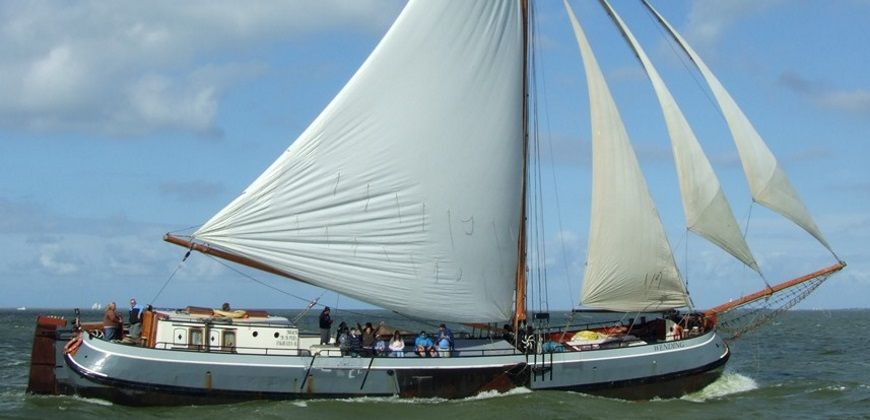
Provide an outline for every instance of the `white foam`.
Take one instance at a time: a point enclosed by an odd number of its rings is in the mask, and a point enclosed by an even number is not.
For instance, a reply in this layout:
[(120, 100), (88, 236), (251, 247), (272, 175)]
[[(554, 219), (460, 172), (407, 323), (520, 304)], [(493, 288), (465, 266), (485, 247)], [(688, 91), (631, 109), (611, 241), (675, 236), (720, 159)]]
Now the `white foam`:
[(466, 401), (485, 400), (487, 399), (504, 397), (532, 393), (530, 389), (523, 387), (516, 387), (518, 388), (513, 388), (503, 393), (495, 390), (485, 391), (473, 396), (467, 397), (459, 401)]
[(86, 398), (78, 396), (72, 396), (68, 398), (70, 398), (80, 402), (88, 403), (97, 405), (106, 406), (113, 406), (112, 402), (96, 398)]
[[(438, 397), (428, 398), (401, 398), (397, 396), (381, 397), (358, 397), (338, 399), (338, 401), (350, 403), (381, 403), (404, 404), (421, 404), (428, 405), (444, 403), (454, 403), (466, 401), (476, 401), (526, 394), (534, 392), (524, 387), (514, 388), (502, 393), (494, 390), (489, 391), (485, 391), (475, 395), (461, 399), (447, 399)], [(314, 402), (321, 401), (328, 401), (332, 402), (337, 400), (324, 400), (316, 399), (308, 401)]]
[(680, 399), (695, 402), (704, 402), (708, 400), (721, 398), (725, 396), (754, 390), (759, 388), (758, 384), (751, 378), (735, 372), (725, 372), (721, 377), (700, 391), (685, 396)]
[(839, 392), (846, 391), (847, 387), (840, 385), (831, 385), (827, 386), (815, 389), (813, 392), (818, 391), (835, 391)]

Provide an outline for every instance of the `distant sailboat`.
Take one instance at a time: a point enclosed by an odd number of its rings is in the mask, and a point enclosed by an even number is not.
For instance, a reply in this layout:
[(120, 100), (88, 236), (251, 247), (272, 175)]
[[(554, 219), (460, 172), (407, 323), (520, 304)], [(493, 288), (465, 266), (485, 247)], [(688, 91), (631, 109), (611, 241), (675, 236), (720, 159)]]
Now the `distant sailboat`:
[[(63, 352), (64, 366), (46, 365), (31, 371), (31, 392), (72, 393), (132, 404), (180, 404), (266, 398), (315, 398), (378, 395), (454, 398), (522, 386), (535, 390), (572, 390), (626, 398), (674, 397), (699, 389), (718, 378), (731, 353), (720, 327), (730, 325), (735, 336), (755, 326), (768, 314), (743, 324), (725, 320), (734, 308), (766, 301), (787, 309), (844, 266), (843, 261), (805, 277), (778, 284), (705, 312), (693, 310), (659, 216), (604, 75), (568, 2), (564, 4), (580, 48), (589, 94), (592, 131), (592, 206), (587, 259), (581, 298), (584, 308), (614, 317), (597, 325), (548, 326), (549, 312), (527, 314), (526, 297), (529, 197), (529, 6), (526, 0), (460, 1), (411, 1), (373, 52), (338, 95), (278, 159), (240, 195), (189, 236), (166, 234), (165, 241), (339, 293), (410, 317), (490, 325), (488, 336), (459, 338), (439, 357), (406, 357), (381, 357), (372, 350), (350, 351), (301, 333), (289, 320), (259, 311), (234, 311), (232, 317), (208, 308), (145, 311), (140, 339), (131, 345), (64, 330), (56, 320), (39, 318), (33, 360)], [(688, 227), (759, 273), (760, 269), (739, 228), (710, 163), (671, 94), (631, 32), (606, 1), (601, 1), (653, 82), (671, 139)], [(797, 223), (830, 249), (766, 146), (718, 82), (674, 30), (653, 11), (707, 77), (734, 133), (755, 199)]]

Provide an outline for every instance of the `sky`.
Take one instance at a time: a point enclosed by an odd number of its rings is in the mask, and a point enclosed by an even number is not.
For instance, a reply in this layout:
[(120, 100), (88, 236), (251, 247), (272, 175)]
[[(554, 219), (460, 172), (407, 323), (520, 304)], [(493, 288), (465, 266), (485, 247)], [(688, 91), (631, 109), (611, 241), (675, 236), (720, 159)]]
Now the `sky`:
[[(296, 138), (340, 90), (385, 33), (405, 3), (397, 0), (305, 1), (76, 2), (0, 1), (0, 211), (0, 307), (84, 307), (135, 298), (159, 306), (217, 306), (228, 300), (238, 307), (299, 308), (312, 298), (338, 308), (367, 308), (367, 304), (263, 273), (229, 266), (197, 253), (182, 263), (185, 250), (161, 241), (163, 234), (198, 227), (233, 199)], [(751, 120), (779, 160), (834, 250), (850, 265), (803, 302), (799, 308), (867, 308), (870, 301), (870, 113), (869, 38), (870, 1), (674, 0), (654, 3), (706, 61)], [(536, 5), (536, 97), (539, 110), (543, 189), (546, 293), (551, 311), (577, 306), (585, 256), (590, 188), (588, 101), (580, 56), (561, 2), (545, 0)], [(655, 96), (639, 64), (597, 2), (573, 1), (623, 116), (695, 305), (704, 309), (763, 287), (763, 280), (728, 255), (685, 230), (668, 139)], [(689, 119), (713, 165), (766, 279), (774, 284), (835, 263), (835, 259), (809, 235), (767, 209), (752, 204), (730, 135), (703, 82), (635, 0), (612, 2), (644, 46)]]

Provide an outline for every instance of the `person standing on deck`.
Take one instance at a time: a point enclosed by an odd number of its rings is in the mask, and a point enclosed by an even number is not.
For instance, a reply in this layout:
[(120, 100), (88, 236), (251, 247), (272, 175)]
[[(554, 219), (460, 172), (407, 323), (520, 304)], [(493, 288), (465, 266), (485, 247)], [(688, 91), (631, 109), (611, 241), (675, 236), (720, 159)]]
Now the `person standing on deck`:
[(439, 356), (444, 357), (449, 357), (451, 353), (454, 348), (454, 337), (452, 331), (443, 323), (439, 325), (439, 334), (436, 340)]
[(439, 325), (439, 334), (438, 339), (439, 343), (442, 339), (447, 339), (449, 344), (449, 349), (453, 351), (455, 343), (453, 332), (443, 323)]
[(142, 312), (142, 308), (137, 302), (135, 298), (130, 298), (130, 304), (131, 308), (129, 312), (130, 332), (130, 337), (135, 338), (139, 338), (141, 331)]
[(331, 330), (331, 326), (333, 322), (330, 315), (330, 309), (327, 305), (321, 313), (319, 318), (320, 338), (320, 344), (329, 344), (330, 340)]
[(112, 302), (107, 305), (103, 318), (103, 336), (104, 340), (109, 341), (117, 339), (120, 339), (122, 324), (123, 321), (121, 316), (116, 310), (116, 306), (115, 302)]

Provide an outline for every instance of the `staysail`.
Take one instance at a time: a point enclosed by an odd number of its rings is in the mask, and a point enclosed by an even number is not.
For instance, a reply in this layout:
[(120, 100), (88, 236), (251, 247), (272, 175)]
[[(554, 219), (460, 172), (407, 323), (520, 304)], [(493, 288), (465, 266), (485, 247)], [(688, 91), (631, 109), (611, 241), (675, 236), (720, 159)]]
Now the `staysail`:
[(589, 92), (591, 110), (593, 169), (592, 204), (587, 262), (583, 281), (582, 302), (586, 307), (622, 311), (655, 311), (687, 306), (688, 300), (685, 288), (675, 264), (667, 238), (614, 101), (588, 42), (567, 0), (563, 1), (574, 30), (583, 60)]
[(520, 4), (514, 0), (478, 2), (458, 1), (411, 1), (371, 55), (344, 88), (290, 147), (246, 190), (193, 234), (195, 240), (271, 267), (295, 278), (387, 309), (424, 318), (460, 321), (499, 321), (511, 318), (519, 232), (523, 158), (523, 37)]
[(680, 186), (682, 201), (687, 225), (689, 229), (717, 245), (756, 271), (760, 270), (743, 236), (718, 180), (691, 127), (664, 82), (636, 39), (619, 16), (606, 0), (601, 2), (639, 59), (651, 82), (660, 104), (669, 134)]
[(753, 198), (757, 202), (773, 210), (797, 224), (813, 236), (832, 253), (836, 256), (818, 228), (774, 156), (746, 116), (712, 72), (675, 29), (645, 0), (642, 1), (688, 55), (704, 77), (714, 96), (722, 112), (734, 139)]

